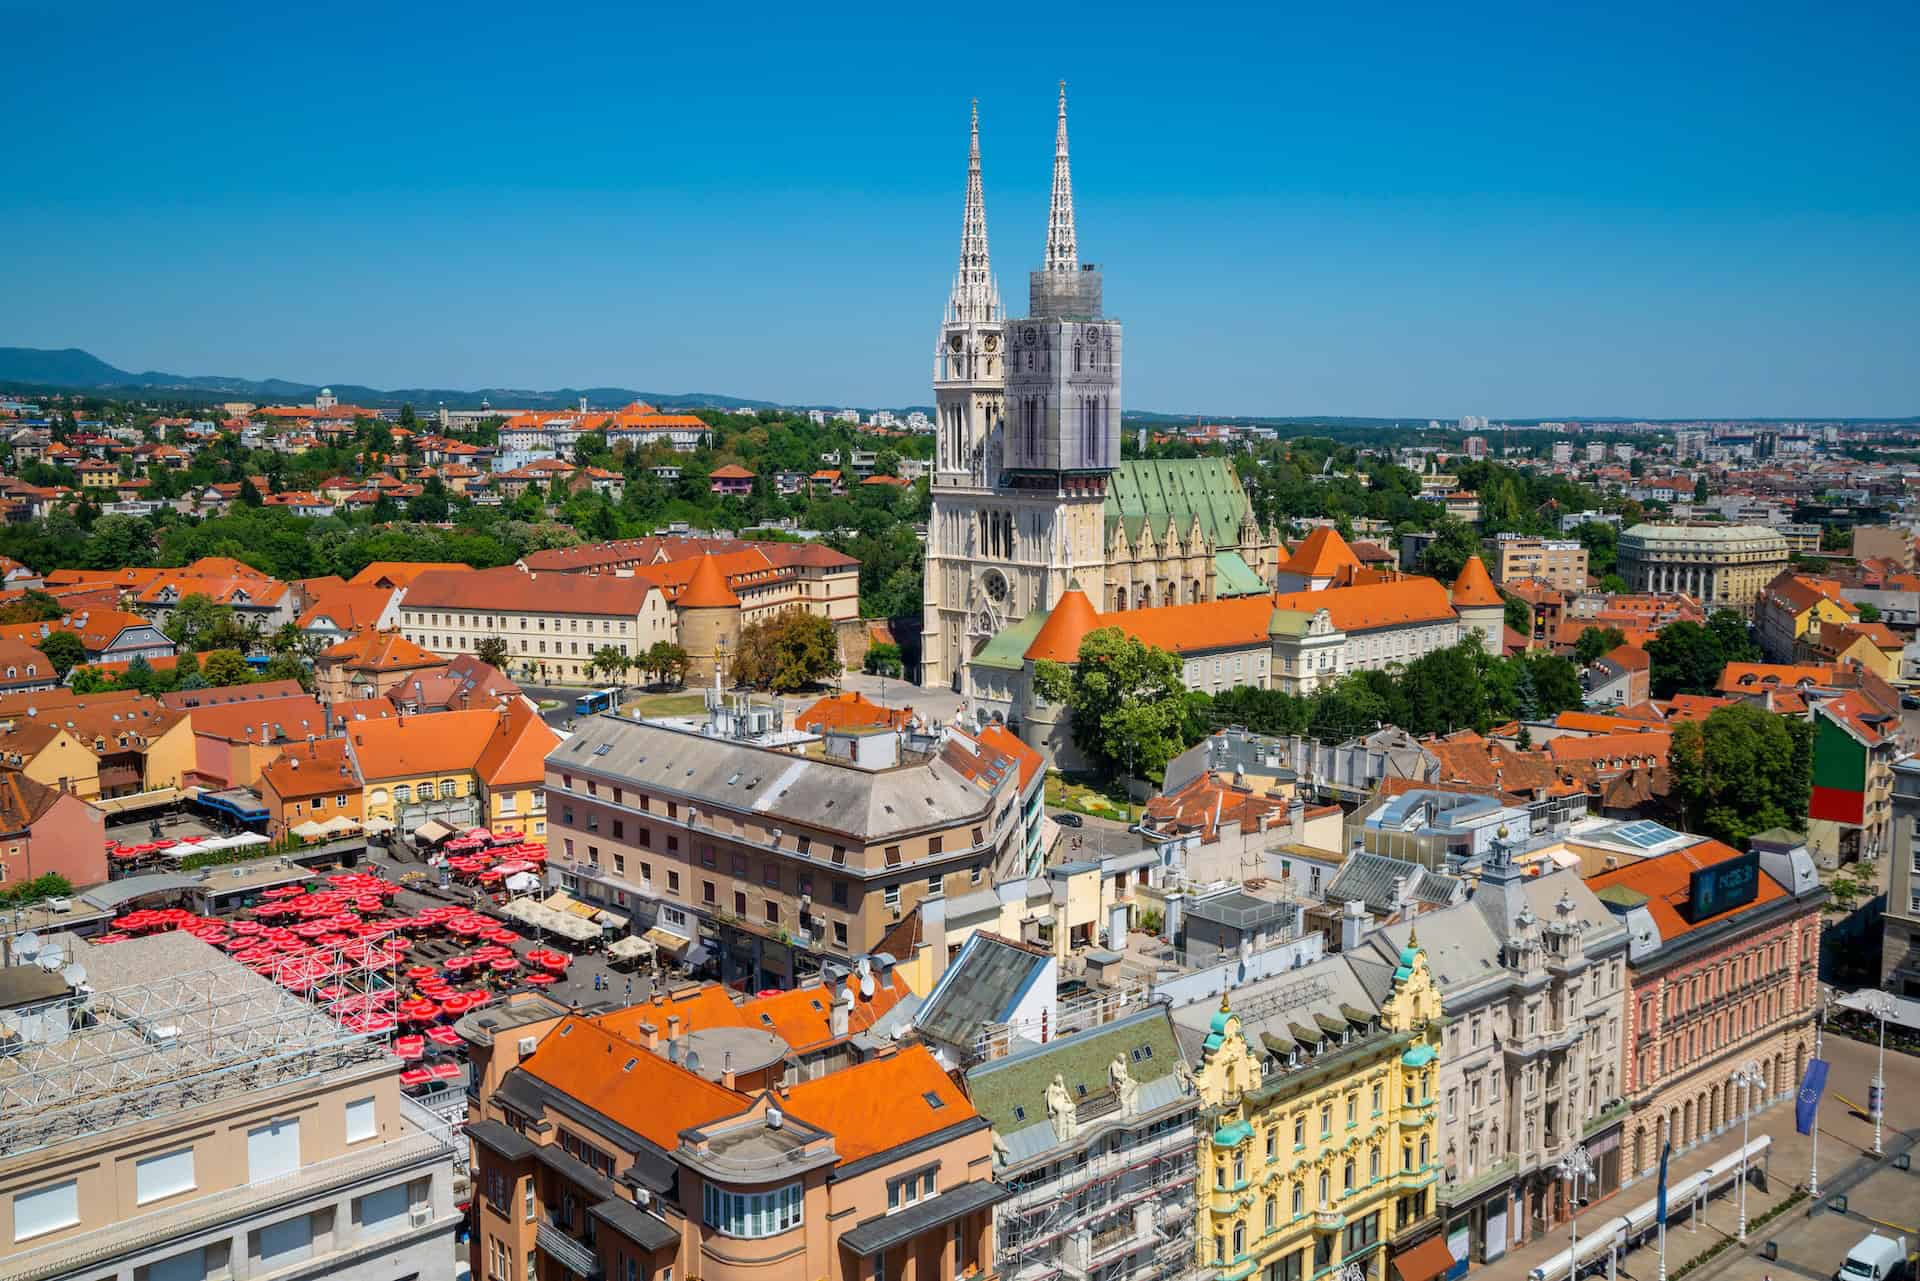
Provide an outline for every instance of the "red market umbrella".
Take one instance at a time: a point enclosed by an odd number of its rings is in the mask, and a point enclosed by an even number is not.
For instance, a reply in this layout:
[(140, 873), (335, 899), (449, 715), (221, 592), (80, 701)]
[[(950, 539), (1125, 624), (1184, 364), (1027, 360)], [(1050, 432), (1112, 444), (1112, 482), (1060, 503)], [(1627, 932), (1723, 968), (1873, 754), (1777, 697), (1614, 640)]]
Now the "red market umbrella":
[(514, 957), (500, 957), (489, 962), (490, 969), (498, 973), (507, 973), (519, 968), (520, 962)]
[(531, 985), (543, 986), (556, 982), (554, 974), (535, 972), (525, 976), (523, 981)]

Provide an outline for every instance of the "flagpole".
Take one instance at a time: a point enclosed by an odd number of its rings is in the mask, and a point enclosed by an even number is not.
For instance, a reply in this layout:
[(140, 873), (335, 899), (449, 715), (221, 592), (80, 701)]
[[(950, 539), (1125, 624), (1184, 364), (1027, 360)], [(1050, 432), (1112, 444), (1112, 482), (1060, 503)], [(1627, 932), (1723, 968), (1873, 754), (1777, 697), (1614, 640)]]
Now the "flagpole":
[[(1809, 1186), (1809, 1196), (1816, 1201), (1819, 1197), (1818, 1174), (1818, 1140), (1819, 1128), (1816, 1098), (1815, 1109), (1810, 1127), (1812, 1141)], [(1816, 1036), (1813, 1059), (1817, 1060), (1821, 1057), (1825, 1006), (1824, 997), (1816, 1021)]]
[[(1658, 1281), (1667, 1281), (1666, 1238), (1666, 1226), (1664, 1212), (1659, 1218), (1658, 1231), (1659, 1236), (1658, 1243), (1659, 1252), (1658, 1271)], [(1668, 1128), (1668, 1118), (1663, 1114), (1660, 1119), (1659, 1128), (1662, 1134), (1662, 1143), (1670, 1142), (1670, 1137), (1665, 1135)], [(1665, 1150), (1663, 1146), (1662, 1177), (1662, 1195), (1664, 1198), (1665, 1158)]]

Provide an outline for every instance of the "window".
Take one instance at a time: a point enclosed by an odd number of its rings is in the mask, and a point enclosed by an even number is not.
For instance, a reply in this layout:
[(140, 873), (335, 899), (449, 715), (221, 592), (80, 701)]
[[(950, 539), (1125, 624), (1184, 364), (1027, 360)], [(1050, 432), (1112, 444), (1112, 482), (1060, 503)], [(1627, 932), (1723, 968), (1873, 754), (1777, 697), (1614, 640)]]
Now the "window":
[(263, 1270), (273, 1270), (310, 1258), (312, 1251), (313, 1225), (311, 1215), (302, 1215), (271, 1225), (254, 1232), (257, 1257)]
[(886, 908), (891, 911), (896, 912), (900, 911), (900, 888), (897, 884), (885, 887), (883, 897)]
[(1295, 1217), (1304, 1213), (1304, 1186), (1296, 1181), (1292, 1189), (1291, 1212)]
[(1373, 1246), (1378, 1242), (1378, 1223), (1379, 1215), (1377, 1211), (1349, 1224), (1345, 1231), (1345, 1253), (1349, 1256)]
[(734, 908), (733, 914), (737, 917), (744, 918), (746, 914), (746, 894), (742, 891), (735, 891), (733, 896)]
[(398, 1184), (364, 1195), (354, 1200), (353, 1210), (356, 1221), (363, 1231), (376, 1231), (401, 1225), (407, 1216), (411, 1200), (408, 1185)]
[(705, 904), (712, 905), (716, 904), (716, 887), (713, 881), (702, 881), (702, 900)]
[(885, 865), (891, 867), (897, 866), (902, 862), (901, 847), (897, 845), (890, 845), (885, 847)]
[(848, 887), (846, 882), (837, 880), (832, 883), (831, 892), (831, 899), (833, 906), (843, 908), (848, 905)]
[(396, 786), (394, 790), (395, 799), (398, 803), (406, 804), (411, 802), (412, 796), (410, 785), (402, 784)]
[(349, 1144), (374, 1138), (377, 1134), (377, 1124), (375, 1098), (369, 1097), (347, 1102), (345, 1112), (345, 1128), (346, 1140)]
[(14, 1221), (14, 1240), (18, 1242), (78, 1224), (77, 1180), (69, 1180), (30, 1191), (17, 1193), (13, 1197)]
[(1303, 1281), (1302, 1263), (1306, 1251), (1296, 1251), (1268, 1264), (1264, 1274), (1264, 1281)]
[(1369, 1180), (1378, 1180), (1381, 1176), (1381, 1149), (1377, 1145), (1369, 1151)]
[(1301, 1115), (1294, 1118), (1294, 1145), (1297, 1149), (1305, 1146), (1305, 1117)]
[(778, 903), (769, 899), (765, 904), (765, 915), (767, 923), (777, 925), (780, 920), (780, 909)]
[(297, 1119), (287, 1117), (250, 1130), (247, 1137), (248, 1165), (247, 1180), (254, 1183), (291, 1173), (300, 1167), (299, 1127)]
[(1265, 1149), (1266, 1160), (1272, 1162), (1278, 1160), (1278, 1131), (1269, 1131), (1266, 1136)]
[(134, 1161), (134, 1205), (194, 1191), (194, 1148), (180, 1148), (174, 1152), (163, 1152)]
[(846, 923), (835, 921), (833, 927), (834, 941), (837, 946), (843, 949), (848, 945), (848, 932)]
[(1323, 1104), (1321, 1109), (1320, 1122), (1321, 1136), (1324, 1138), (1332, 1136), (1333, 1114), (1332, 1104)]
[(796, 1182), (764, 1192), (752, 1193), (737, 1193), (725, 1190), (711, 1183), (704, 1184), (705, 1223), (722, 1234), (742, 1238), (761, 1238), (788, 1231), (800, 1225), (802, 1216), (802, 1186)]
[(891, 1213), (931, 1198), (936, 1194), (936, 1184), (935, 1171), (930, 1168), (888, 1182), (888, 1212)]
[(525, 1222), (534, 1222), (536, 1218), (536, 1199), (535, 1180), (530, 1177), (525, 1180), (523, 1188), (523, 1218)]
[(1450, 1088), (1447, 1093), (1446, 1110), (1446, 1116), (1449, 1121), (1456, 1119), (1458, 1111), (1458, 1088)]

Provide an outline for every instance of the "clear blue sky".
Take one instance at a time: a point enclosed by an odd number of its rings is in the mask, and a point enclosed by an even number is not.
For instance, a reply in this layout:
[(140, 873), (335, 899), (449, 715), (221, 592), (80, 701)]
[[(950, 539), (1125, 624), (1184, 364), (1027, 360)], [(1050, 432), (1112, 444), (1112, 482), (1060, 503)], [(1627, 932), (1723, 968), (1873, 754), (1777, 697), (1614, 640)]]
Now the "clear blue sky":
[(1055, 80), (1068, 80), (1081, 256), (1105, 264), (1108, 308), (1128, 322), (1126, 405), (1177, 412), (1403, 415), (1887, 415), (1920, 413), (1920, 104), (1920, 9), (1903, 4), (1194, 6), (1058, 5), (136, 5), (0, 0), (6, 71), (0, 78), (0, 344), (83, 347), (124, 368), (392, 385), (604, 385), (860, 405), (925, 403), (939, 313), (958, 250), (969, 97), (980, 97), (990, 236), (1003, 296), (1018, 308), (1044, 242)]

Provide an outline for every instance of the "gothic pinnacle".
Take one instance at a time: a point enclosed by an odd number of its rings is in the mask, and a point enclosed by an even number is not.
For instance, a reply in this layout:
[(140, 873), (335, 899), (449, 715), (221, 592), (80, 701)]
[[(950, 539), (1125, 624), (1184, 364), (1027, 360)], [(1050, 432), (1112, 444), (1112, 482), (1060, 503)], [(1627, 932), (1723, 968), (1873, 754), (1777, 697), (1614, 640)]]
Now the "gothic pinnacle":
[(1061, 80), (1059, 90), (1058, 117), (1047, 245), (1045, 259), (1045, 270), (1049, 272), (1071, 272), (1078, 269), (1077, 242), (1073, 210), (1069, 155), (1065, 81)]
[(949, 306), (950, 319), (978, 323), (998, 320), (1000, 311), (998, 295), (991, 271), (981, 169), (977, 99), (972, 104), (970, 142), (960, 264)]

